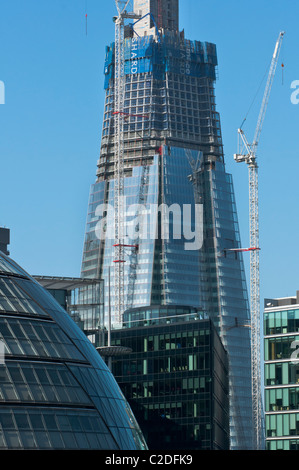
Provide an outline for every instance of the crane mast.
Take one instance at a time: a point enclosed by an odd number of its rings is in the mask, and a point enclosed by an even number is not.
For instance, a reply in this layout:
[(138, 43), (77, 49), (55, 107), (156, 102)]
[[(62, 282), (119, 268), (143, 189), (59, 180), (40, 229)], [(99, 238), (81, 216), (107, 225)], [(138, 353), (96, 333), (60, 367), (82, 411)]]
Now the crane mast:
[[(244, 162), (248, 165), (249, 175), (249, 211), (250, 247), (259, 248), (259, 212), (258, 189), (258, 168), (256, 152), (261, 133), (277, 65), (283, 37), (285, 33), (281, 31), (276, 42), (261, 106), (254, 137), (252, 144), (249, 144), (242, 129), (238, 129), (239, 139), (239, 153), (234, 155), (234, 158), (237, 163)], [(258, 450), (261, 449), (263, 440), (262, 431), (261, 374), (260, 351), (261, 347), (260, 342), (260, 276), (259, 249), (250, 249), (250, 299), (251, 321), (251, 358), (252, 380), (253, 423), (254, 429), (254, 438), (253, 447)]]
[(118, 16), (114, 18), (115, 24), (115, 50), (114, 105), (115, 142), (114, 153), (114, 207), (115, 257), (114, 261), (115, 267), (115, 320), (121, 324), (125, 307), (124, 292), (124, 238), (125, 234), (124, 201), (124, 144), (123, 129), (124, 89), (124, 64), (125, 66), (124, 51), (125, 42), (124, 33), (124, 25), (125, 19), (136, 19), (140, 16), (126, 10), (130, 0), (115, 0)]
[(115, 317), (116, 321), (121, 322), (124, 300), (124, 277), (123, 254), (123, 235), (122, 231), (124, 214), (123, 211), (124, 182), (123, 151), (124, 146), (123, 139), (123, 120), (120, 112), (123, 108), (124, 96), (124, 85), (123, 80), (124, 68), (123, 45), (123, 40), (124, 20), (122, 16), (128, 2), (124, 3), (116, 0), (116, 5), (118, 12), (118, 16), (115, 20), (115, 58), (114, 99), (115, 111), (119, 111), (114, 116), (115, 137), (114, 152), (114, 219), (115, 241)]

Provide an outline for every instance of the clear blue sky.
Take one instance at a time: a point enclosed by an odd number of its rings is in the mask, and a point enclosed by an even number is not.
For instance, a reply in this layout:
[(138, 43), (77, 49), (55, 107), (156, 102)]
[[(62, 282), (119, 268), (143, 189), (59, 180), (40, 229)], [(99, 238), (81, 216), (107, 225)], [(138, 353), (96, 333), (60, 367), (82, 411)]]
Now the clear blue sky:
[[(0, 78), (6, 85), (6, 104), (0, 106), (0, 225), (11, 228), (11, 256), (32, 274), (71, 276), (79, 276), (90, 184), (95, 180), (96, 164), (99, 154), (104, 95), (103, 76), (105, 45), (113, 41), (114, 31), (112, 17), (115, 13), (114, 0), (87, 0), (0, 0)], [(259, 147), (261, 251), (261, 298), (294, 295), (299, 286), (298, 235), (299, 231), (298, 206), (299, 145), (298, 140), (299, 106), (290, 104), (291, 82), (299, 79), (298, 32), (299, 4), (296, 0), (180, 0), (180, 27), (185, 29), (186, 37), (216, 43), (218, 52), (219, 78), (216, 84), (216, 99), (221, 118), (225, 155), (228, 171), (233, 174), (243, 246), (248, 246), (248, 173), (247, 166), (234, 163), (233, 155), (237, 150), (237, 131), (268, 67), (279, 32), (285, 29), (286, 33)], [(244, 128), (250, 141), (253, 136), (265, 82)], [(85, 34), (85, 5), (88, 9), (88, 35)], [(282, 85), (281, 60), (285, 63), (284, 81)], [(245, 254), (246, 267), (250, 259)]]

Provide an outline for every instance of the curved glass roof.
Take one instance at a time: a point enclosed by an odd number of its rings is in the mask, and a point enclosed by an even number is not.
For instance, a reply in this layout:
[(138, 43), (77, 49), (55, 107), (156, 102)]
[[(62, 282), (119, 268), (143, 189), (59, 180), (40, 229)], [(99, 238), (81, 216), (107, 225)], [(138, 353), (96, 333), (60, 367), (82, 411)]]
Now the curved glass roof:
[(26, 277), (30, 277), (24, 270), (11, 259), (6, 256), (5, 254), (0, 251), (0, 274), (6, 273), (9, 274), (13, 274), (22, 276)]
[(0, 252), (0, 345), (4, 345), (5, 350), (4, 361), (0, 362), (0, 449), (92, 449), (115, 450), (146, 450), (146, 444), (132, 412), (109, 369), (88, 339), (50, 294), (9, 258)]

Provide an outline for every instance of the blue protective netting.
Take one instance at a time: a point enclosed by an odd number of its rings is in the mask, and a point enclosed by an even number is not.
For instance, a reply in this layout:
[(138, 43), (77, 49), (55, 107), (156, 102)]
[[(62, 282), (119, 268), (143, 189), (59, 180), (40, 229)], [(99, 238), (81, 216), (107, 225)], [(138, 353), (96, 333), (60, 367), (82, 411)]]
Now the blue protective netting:
[[(180, 74), (184, 74), (193, 77), (208, 77), (215, 81), (216, 77), (215, 68), (218, 64), (217, 59), (216, 45), (208, 42), (192, 41), (184, 39), (177, 35), (170, 34), (166, 34), (161, 37), (161, 42), (156, 42), (153, 36), (147, 36), (139, 38), (127, 38), (125, 41), (125, 64), (124, 71), (125, 75), (131, 74), (152, 73), (154, 78), (158, 80), (163, 80), (166, 72)], [(114, 42), (111, 45), (106, 47), (105, 70), (105, 83), (104, 88), (107, 89), (109, 85), (109, 80), (114, 77)]]

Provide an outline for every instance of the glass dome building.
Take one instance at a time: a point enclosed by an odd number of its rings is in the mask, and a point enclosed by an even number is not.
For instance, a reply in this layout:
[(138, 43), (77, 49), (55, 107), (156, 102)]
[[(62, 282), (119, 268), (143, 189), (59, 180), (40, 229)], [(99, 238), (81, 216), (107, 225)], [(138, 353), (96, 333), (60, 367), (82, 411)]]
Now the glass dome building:
[(12, 260), (0, 251), (0, 341), (1, 349), (4, 354), (0, 355), (0, 449), (67, 449), (138, 450), (147, 449), (143, 436), (131, 410), (111, 373), (91, 343), (53, 297)]

